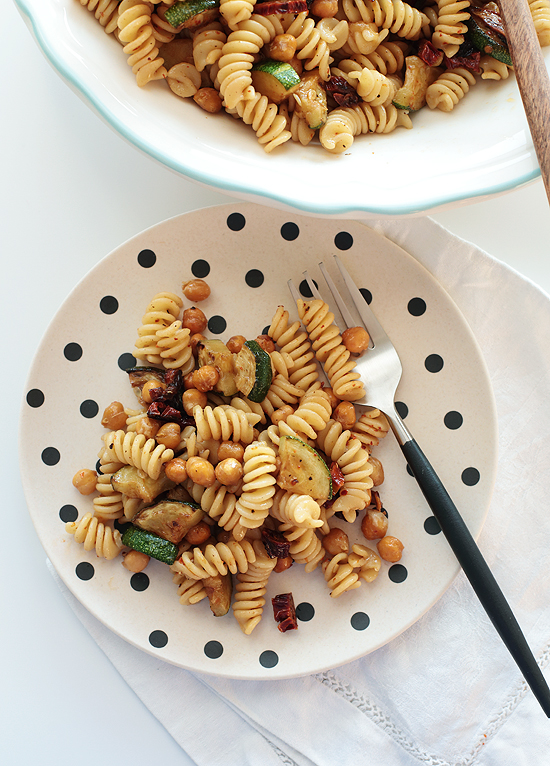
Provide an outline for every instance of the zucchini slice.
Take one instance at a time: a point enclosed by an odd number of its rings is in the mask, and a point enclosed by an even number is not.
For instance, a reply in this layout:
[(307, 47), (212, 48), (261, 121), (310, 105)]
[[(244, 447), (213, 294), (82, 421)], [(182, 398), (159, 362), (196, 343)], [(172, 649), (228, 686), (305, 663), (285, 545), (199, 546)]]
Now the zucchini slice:
[(202, 519), (204, 512), (196, 503), (190, 501), (186, 502), (172, 499), (164, 499), (154, 505), (144, 508), (137, 513), (132, 520), (133, 524), (144, 530), (151, 532), (172, 543), (178, 544), (192, 527)]
[(470, 18), (466, 23), (468, 27), (468, 31), (466, 38), (476, 49), (504, 63), (508, 66), (512, 67), (513, 63), (506, 43), (502, 37), (495, 32), (484, 26), (474, 18)]
[(313, 130), (319, 129), (326, 121), (328, 112), (326, 91), (324, 85), (321, 80), (318, 70), (304, 74), (300, 80), (300, 84), (294, 92), (294, 98), (296, 102), (295, 110), (299, 116), (306, 120), (309, 128)]
[(225, 575), (217, 575), (203, 579), (202, 583), (210, 603), (210, 608), (214, 616), (223, 616), (229, 611), (231, 603), (232, 589), (232, 579), (231, 575), (228, 571)]
[(164, 471), (159, 475), (158, 479), (154, 480), (147, 475), (143, 476), (139, 474), (143, 473), (133, 466), (124, 466), (111, 477), (111, 484), (114, 490), (122, 493), (131, 498), (138, 498), (146, 502), (151, 503), (160, 494), (174, 486), (174, 482), (168, 479)]
[(215, 20), (219, 14), (219, 0), (183, 0), (185, 1), (175, 3), (165, 10), (164, 17), (169, 24), (175, 28), (196, 28), (210, 22)]
[(265, 399), (272, 381), (272, 374), (271, 359), (268, 353), (254, 340), (245, 342), (235, 359), (235, 381), (238, 390), (253, 402), (258, 403)]
[(214, 390), (227, 396), (232, 396), (236, 394), (238, 390), (235, 380), (234, 363), (233, 355), (222, 341), (218, 339), (209, 339), (198, 343), (198, 362), (200, 367), (208, 365), (214, 366), (218, 371), (220, 375), (219, 381), (214, 388)]
[(276, 104), (280, 103), (298, 87), (300, 83), (300, 76), (293, 67), (289, 63), (278, 61), (271, 59), (266, 59), (253, 66), (251, 73), (252, 83), (257, 91), (268, 98), (272, 102)]
[(279, 457), (281, 461), (281, 466), (277, 480), (278, 485), (283, 489), (297, 493), (309, 495), (321, 505), (332, 497), (332, 482), (329, 468), (317, 451), (301, 440), (292, 436), (281, 436), (279, 446)]
[(122, 541), (123, 545), (143, 553), (164, 563), (169, 565), (173, 564), (177, 557), (178, 549), (177, 545), (152, 533), (130, 525), (125, 531), (122, 537)]
[(428, 88), (437, 78), (443, 70), (439, 68), (430, 66), (417, 56), (407, 56), (405, 59), (406, 66), (404, 84), (395, 94), (393, 98), (393, 104), (396, 108), (411, 111), (417, 111), (423, 107), (426, 103), (426, 92)]

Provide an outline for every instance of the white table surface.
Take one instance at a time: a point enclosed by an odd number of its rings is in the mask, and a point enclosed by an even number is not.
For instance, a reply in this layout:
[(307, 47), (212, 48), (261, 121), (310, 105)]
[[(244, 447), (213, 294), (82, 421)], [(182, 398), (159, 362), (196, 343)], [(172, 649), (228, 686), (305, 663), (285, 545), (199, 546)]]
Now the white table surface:
[[(16, 448), (19, 412), (29, 366), (44, 331), (66, 295), (98, 260), (132, 235), (168, 217), (200, 207), (227, 202), (229, 197), (203, 189), (151, 161), (114, 134), (69, 90), (41, 55), (11, 0), (2, 0), (4, 36), (0, 56), (0, 145), (2, 149), (2, 172), (0, 178), (0, 228), (4, 340), (8, 345), (2, 382), (3, 419), (8, 420), (7, 438), (2, 439), (3, 498), (1, 527), (4, 543), (0, 548), (0, 654), (1, 658), (0, 749), (2, 763), (13, 766), (35, 763), (84, 766), (106, 762), (132, 764), (166, 763), (173, 758), (185, 766), (192, 764), (176, 743), (129, 688), (73, 614), (47, 570), (44, 554), (28, 514), (20, 481)], [(550, 292), (550, 209), (541, 181), (498, 198), (434, 215), (435, 219), (454, 233), (477, 244)]]

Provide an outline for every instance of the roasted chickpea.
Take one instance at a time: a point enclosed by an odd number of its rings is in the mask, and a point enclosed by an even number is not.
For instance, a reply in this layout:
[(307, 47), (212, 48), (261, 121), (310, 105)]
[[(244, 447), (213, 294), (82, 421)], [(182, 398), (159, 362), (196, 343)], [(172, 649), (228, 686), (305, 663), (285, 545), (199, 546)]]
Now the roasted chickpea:
[(206, 339), (206, 337), (200, 333), (195, 333), (191, 335), (189, 340), (192, 351), (195, 358), (198, 356), (199, 350), (199, 344), (204, 342)]
[(344, 430), (352, 428), (356, 422), (356, 414), (354, 406), (351, 402), (345, 401), (341, 401), (334, 410), (332, 415), (333, 419), (340, 423)]
[(147, 404), (150, 404), (153, 400), (150, 393), (152, 389), (160, 388), (164, 390), (166, 388), (165, 384), (161, 381), (153, 380), (148, 380), (142, 388), (141, 395), (142, 400)]
[(127, 416), (124, 410), (124, 406), (119, 401), (114, 401), (105, 409), (102, 417), (101, 424), (103, 426), (111, 431), (116, 431), (125, 428)]
[(193, 371), (193, 377), (192, 379), (194, 388), (201, 392), (206, 392), (212, 390), (218, 382), (220, 377), (219, 371), (213, 365), (205, 365)]
[(194, 407), (198, 405), (204, 408), (207, 404), (207, 397), (205, 393), (195, 388), (191, 388), (184, 391), (182, 395), (182, 406), (187, 415), (192, 416)]
[(239, 335), (234, 335), (227, 341), (226, 345), (228, 349), (231, 353), (239, 353), (243, 346), (246, 340), (245, 336)]
[(243, 477), (243, 465), (239, 460), (230, 457), (222, 460), (218, 463), (215, 469), (215, 476), (218, 481), (225, 486), (230, 486), (236, 484)]
[(351, 354), (358, 355), (362, 354), (368, 347), (370, 338), (368, 332), (363, 327), (358, 326), (354, 327), (348, 328), (342, 333), (342, 340), (346, 348)]
[(196, 278), (191, 280), (187, 281), (182, 284), (182, 292), (187, 299), (193, 302), (199, 302), (207, 299), (210, 295), (210, 286), (202, 279)]
[(292, 556), (289, 555), (285, 557), (276, 559), (278, 560), (273, 570), (274, 572), (279, 573), (284, 571), (291, 567), (294, 562)]
[(135, 550), (131, 550), (122, 554), (123, 558), (122, 565), (131, 572), (136, 573), (143, 571), (150, 561), (150, 557), (143, 553)]
[(338, 10), (338, 0), (313, 0), (311, 8), (311, 14), (320, 18), (331, 18), (335, 16)]
[(173, 450), (177, 448), (180, 442), (181, 436), (181, 428), (177, 423), (169, 422), (161, 426), (158, 431), (155, 438), (157, 443), (162, 444), (167, 448)]
[(188, 459), (186, 463), (186, 469), (188, 477), (195, 483), (205, 487), (211, 487), (216, 481), (214, 466), (207, 460), (201, 457), (193, 456)]
[(183, 379), (184, 387), (185, 390), (194, 388), (193, 379), (193, 375), (194, 371), (191, 371), (191, 372), (185, 375)]
[(145, 416), (138, 421), (136, 425), (136, 432), (144, 435), (147, 439), (155, 437), (160, 427), (160, 422)]
[(83, 495), (88, 495), (95, 491), (97, 482), (97, 473), (90, 469), (82, 469), (73, 476), (72, 482), (74, 487)]
[(378, 552), (383, 560), (394, 563), (401, 559), (404, 546), (399, 539), (392, 536), (386, 536), (377, 543)]
[(261, 348), (268, 353), (272, 353), (275, 349), (275, 345), (273, 341), (269, 335), (263, 334), (256, 337), (256, 341)]
[(220, 443), (218, 450), (218, 460), (221, 461), (232, 458), (240, 462), (243, 462), (244, 448), (239, 442), (225, 441)]
[(165, 464), (165, 473), (167, 478), (177, 484), (181, 483), (187, 479), (186, 461), (182, 458), (175, 458)]
[(207, 541), (211, 534), (211, 528), (205, 521), (201, 521), (192, 527), (191, 527), (185, 536), (185, 540), (192, 545), (196, 546), (201, 545)]
[(337, 527), (335, 527), (330, 530), (328, 534), (323, 537), (322, 542), (323, 547), (329, 555), (333, 556), (339, 553), (347, 553), (349, 550), (349, 539), (347, 534), (341, 529)]
[(373, 467), (373, 471), (370, 478), (373, 482), (374, 486), (380, 486), (384, 481), (384, 470), (382, 464), (379, 459), (371, 455), (369, 458), (369, 462)]
[(294, 413), (294, 409), (289, 405), (284, 405), (273, 412), (271, 416), (271, 420), (274, 425), (278, 424), (281, 421), (286, 421), (289, 416)]
[(201, 88), (194, 94), (193, 99), (203, 110), (213, 114), (221, 111), (222, 107), (222, 100), (218, 92), (214, 88), (208, 87)]
[(279, 34), (274, 37), (269, 47), (269, 57), (275, 60), (285, 62), (290, 62), (296, 53), (296, 38), (290, 34)]
[(207, 326), (207, 319), (204, 313), (200, 308), (192, 307), (188, 309), (185, 309), (182, 315), (182, 327), (190, 329), (191, 334), (203, 333)]
[(368, 509), (366, 512), (361, 524), (361, 530), (365, 538), (369, 540), (381, 539), (385, 536), (388, 528), (388, 520), (383, 512), (371, 509)]

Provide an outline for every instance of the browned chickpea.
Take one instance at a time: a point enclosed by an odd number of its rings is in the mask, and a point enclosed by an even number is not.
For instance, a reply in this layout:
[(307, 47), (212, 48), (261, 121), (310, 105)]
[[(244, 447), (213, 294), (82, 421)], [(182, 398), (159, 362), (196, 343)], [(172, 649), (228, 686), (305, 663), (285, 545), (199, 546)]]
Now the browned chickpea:
[(155, 380), (149, 380), (143, 385), (141, 393), (141, 397), (143, 401), (147, 404), (149, 404), (153, 401), (151, 397), (150, 390), (158, 388), (164, 389), (166, 388), (165, 384), (161, 381)]
[(234, 538), (232, 538), (232, 534), (231, 532), (226, 530), (222, 530), (217, 536), (217, 542), (227, 543)]
[(352, 428), (356, 422), (356, 414), (354, 406), (351, 402), (346, 401), (342, 401), (336, 407), (332, 415), (333, 419), (340, 423), (344, 430)]
[(208, 87), (201, 88), (194, 94), (193, 99), (202, 109), (210, 113), (216, 113), (221, 111), (222, 107), (222, 100), (218, 92), (214, 88)]
[(201, 333), (207, 328), (207, 319), (204, 313), (200, 308), (193, 307), (184, 310), (182, 317), (182, 327), (190, 329), (191, 334)]
[(125, 428), (127, 416), (124, 410), (124, 406), (119, 401), (114, 401), (105, 409), (102, 417), (101, 424), (103, 426), (111, 431), (121, 430)]
[(200, 333), (195, 333), (190, 336), (189, 342), (194, 356), (197, 357), (199, 352), (199, 344), (204, 342), (206, 339), (206, 337)]
[(333, 556), (339, 553), (347, 553), (349, 550), (349, 539), (346, 533), (342, 529), (335, 527), (330, 530), (328, 534), (323, 537), (322, 542), (323, 547), (329, 555)]
[(163, 444), (166, 448), (174, 450), (178, 447), (181, 437), (181, 428), (177, 423), (169, 422), (161, 426), (158, 431), (155, 438), (158, 444)]
[(211, 528), (205, 521), (201, 521), (192, 527), (191, 527), (185, 536), (185, 540), (192, 545), (196, 546), (201, 545), (211, 536)]
[(186, 461), (181, 458), (175, 458), (165, 464), (165, 473), (167, 478), (177, 484), (181, 483), (187, 479)]
[(374, 486), (380, 486), (384, 481), (384, 470), (382, 464), (378, 458), (371, 456), (369, 458), (370, 463), (373, 467), (373, 471), (370, 478), (373, 482)]
[(73, 477), (72, 482), (74, 487), (83, 495), (88, 495), (95, 491), (97, 482), (97, 476), (96, 472), (90, 469), (81, 469)]
[(401, 559), (404, 546), (399, 539), (392, 536), (386, 536), (377, 543), (377, 548), (381, 558), (388, 562), (395, 563)]
[(216, 480), (214, 466), (207, 460), (201, 457), (193, 456), (188, 459), (186, 463), (186, 468), (188, 476), (193, 482), (201, 486), (208, 487), (212, 486)]
[(246, 340), (245, 336), (239, 335), (234, 335), (227, 341), (226, 345), (228, 349), (231, 353), (239, 353), (243, 346)]
[(273, 412), (271, 416), (271, 420), (274, 425), (278, 424), (281, 421), (286, 421), (289, 415), (293, 414), (294, 410), (290, 405), (284, 405)]
[(221, 461), (232, 458), (240, 462), (243, 462), (244, 448), (239, 442), (224, 441), (220, 443), (218, 450), (218, 459)]
[(346, 348), (351, 354), (358, 355), (362, 354), (368, 347), (370, 338), (368, 332), (362, 327), (357, 326), (355, 327), (347, 328), (342, 334), (342, 340)]
[(332, 389), (332, 388), (327, 387), (323, 387), (323, 391), (329, 396), (330, 405), (332, 410), (333, 410), (337, 407), (341, 400), (337, 398), (334, 393)]
[(274, 572), (278, 573), (286, 570), (291, 567), (294, 562), (292, 556), (289, 555), (285, 557), (276, 559), (278, 560), (273, 570)]
[(150, 557), (143, 553), (135, 550), (131, 550), (122, 554), (123, 556), (123, 560), (122, 565), (131, 572), (136, 573), (143, 571), (149, 563)]
[(296, 38), (290, 34), (279, 34), (274, 37), (269, 47), (269, 56), (270, 58), (278, 61), (287, 62), (291, 61), (296, 52)]
[(185, 390), (194, 388), (193, 379), (193, 375), (194, 371), (192, 371), (184, 376), (183, 381)]
[(193, 377), (192, 379), (194, 388), (203, 393), (212, 390), (218, 382), (220, 377), (219, 371), (213, 365), (205, 365), (193, 371)]
[(189, 389), (184, 391), (182, 395), (182, 402), (183, 408), (187, 415), (193, 415), (193, 408), (198, 405), (204, 408), (207, 404), (207, 394), (194, 388)]
[(331, 18), (335, 16), (338, 10), (338, 0), (313, 0), (311, 8), (311, 14), (320, 18)]
[(182, 284), (182, 289), (183, 293), (187, 299), (193, 302), (199, 302), (207, 299), (210, 295), (210, 287), (204, 280), (197, 278), (187, 281)]
[(161, 424), (157, 421), (148, 417), (143, 417), (137, 422), (136, 427), (136, 432), (144, 435), (147, 439), (155, 437), (159, 429)]
[(234, 458), (226, 458), (217, 464), (215, 471), (216, 479), (225, 486), (230, 486), (236, 484), (243, 477), (243, 466), (241, 462)]
[(272, 353), (275, 349), (275, 345), (273, 341), (269, 335), (263, 334), (257, 336), (255, 340), (262, 349), (268, 353)]
[(361, 530), (365, 538), (369, 540), (381, 539), (385, 536), (388, 528), (388, 520), (383, 512), (371, 509), (368, 509), (366, 512), (361, 524)]

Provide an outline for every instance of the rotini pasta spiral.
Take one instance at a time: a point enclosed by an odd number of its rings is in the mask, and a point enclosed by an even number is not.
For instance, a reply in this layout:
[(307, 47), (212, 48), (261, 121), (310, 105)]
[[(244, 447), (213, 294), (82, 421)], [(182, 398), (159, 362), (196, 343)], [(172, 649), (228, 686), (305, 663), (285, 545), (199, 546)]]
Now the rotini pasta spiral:
[(277, 105), (270, 102), (267, 97), (252, 90), (249, 97), (244, 100), (240, 100), (235, 106), (235, 111), (245, 124), (250, 125), (255, 132), (259, 143), (267, 153), (291, 139), (291, 134), (286, 127), (286, 118), (279, 113)]
[(193, 409), (193, 416), (195, 420), (198, 436), (203, 440), (213, 439), (226, 441), (230, 440), (242, 442), (247, 445), (254, 440), (254, 425), (259, 422), (260, 417), (254, 413), (244, 412), (228, 405), (221, 405), (213, 408), (208, 405), (204, 408), (197, 404)]
[(336, 109), (329, 113), (326, 123), (322, 126), (319, 132), (319, 138), (322, 146), (330, 152), (339, 153), (345, 152), (352, 146), (355, 136), (372, 132), (377, 133), (389, 133), (398, 127), (412, 128), (412, 123), (407, 111), (396, 109), (393, 105), (374, 107), (366, 103), (362, 103), (353, 107), (345, 107)]
[(348, 54), (360, 54), (367, 55), (373, 53), (386, 38), (389, 33), (387, 29), (379, 29), (375, 24), (361, 21), (349, 22), (349, 33), (348, 38), (345, 44), (342, 48), (342, 51)]
[(153, 12), (151, 16), (151, 23), (153, 30), (153, 35), (158, 44), (162, 45), (171, 42), (175, 36), (175, 31), (173, 26), (168, 22), (157, 12)]
[(540, 45), (543, 47), (550, 45), (550, 0), (529, 0), (529, 7)]
[(355, 569), (360, 569), (357, 573), (359, 578), (363, 579), (367, 582), (371, 582), (378, 576), (381, 566), (381, 559), (378, 553), (367, 546), (355, 543), (352, 547), (352, 552), (348, 554), (348, 563)]
[(318, 369), (307, 333), (302, 330), (298, 320), (289, 326), (289, 312), (283, 307), (279, 305), (267, 333), (278, 345), (282, 353), (288, 354), (293, 360), (292, 372), (289, 377), (290, 382), (303, 392), (310, 388), (318, 379)]
[(311, 528), (300, 527), (286, 523), (279, 526), (279, 531), (283, 533), (286, 539), (290, 544), (289, 553), (294, 562), (305, 565), (305, 572), (308, 573), (314, 571), (325, 556), (325, 551), (315, 529)]
[(227, 37), (220, 23), (214, 22), (200, 28), (193, 36), (193, 57), (195, 66), (197, 71), (201, 72), (218, 61), (221, 56), (223, 47), (226, 41)]
[(351, 430), (352, 435), (361, 441), (362, 445), (367, 448), (378, 445), (380, 440), (386, 436), (389, 430), (389, 423), (386, 416), (379, 409), (370, 408), (363, 412)]
[(98, 557), (110, 560), (114, 559), (121, 551), (123, 547), (120, 532), (109, 525), (109, 522), (105, 523), (90, 513), (87, 513), (78, 521), (66, 523), (65, 528), (67, 533), (73, 535), (76, 542), (84, 545), (84, 549), (87, 551), (95, 550)]
[(475, 76), (467, 69), (460, 67), (453, 70), (448, 70), (441, 74), (434, 83), (429, 86), (426, 93), (426, 102), (430, 109), (437, 109), (446, 112), (451, 112), (454, 108), (476, 82)]
[(234, 539), (241, 541), (247, 532), (239, 523), (240, 515), (236, 509), (237, 496), (229, 492), (228, 488), (217, 482), (209, 488), (203, 487), (187, 479), (183, 485), (194, 501), (200, 505), (203, 511), (223, 529), (232, 532)]
[(190, 341), (190, 329), (182, 327), (181, 321), (177, 320), (167, 327), (157, 330), (157, 345), (162, 362), (163, 367), (167, 369), (180, 369), (184, 376), (193, 369), (195, 364)]
[(304, 434), (310, 438), (315, 439), (318, 433), (325, 428), (332, 414), (332, 409), (329, 396), (322, 388), (314, 386), (306, 392), (300, 401), (299, 405), (295, 412), (286, 418), (286, 423), (299, 434)]
[(272, 506), (276, 488), (275, 489), (276, 480), (273, 475), (277, 467), (275, 451), (268, 445), (262, 442), (256, 441), (246, 447), (243, 459), (243, 480), (242, 491), (236, 504), (236, 508), (240, 515), (240, 523), (244, 528), (253, 529), (260, 527), (264, 522)]
[(250, 564), (256, 561), (256, 555), (253, 544), (244, 538), (240, 543), (234, 540), (223, 543), (209, 544), (205, 546), (204, 551), (197, 547), (183, 553), (171, 567), (172, 571), (176, 572), (191, 580), (199, 580), (219, 574), (224, 575), (229, 571), (233, 574), (239, 572), (243, 573), (248, 571)]
[(345, 592), (358, 588), (361, 584), (358, 574), (350, 564), (346, 553), (338, 553), (329, 560), (323, 562), (322, 567), (326, 582), (331, 591), (329, 595), (333, 598), (339, 597)]
[(366, 102), (374, 106), (385, 105), (390, 103), (397, 90), (396, 84), (386, 76), (375, 70), (367, 68), (362, 68), (355, 63), (348, 60), (340, 62), (339, 67), (345, 71), (349, 79), (356, 88), (358, 95)]
[(235, 31), (240, 23), (249, 19), (254, 11), (255, 0), (220, 0), (220, 12), (227, 25), (231, 30)]
[(287, 405), (296, 405), (303, 392), (301, 389), (291, 383), (289, 379), (278, 373), (273, 379), (265, 399), (260, 403), (262, 411), (271, 416), (275, 410)]
[(405, 63), (405, 57), (411, 47), (405, 42), (399, 41), (381, 43), (372, 53), (365, 55), (357, 54), (352, 57), (361, 67), (367, 67), (372, 68), (387, 76), (403, 70)]
[(112, 34), (119, 31), (118, 30), (119, 0), (80, 0), (81, 5), (87, 7), (88, 11), (92, 12), (99, 23), (107, 34)]
[(174, 574), (173, 580), (177, 586), (177, 592), (180, 604), (185, 605), (192, 605), (198, 603), (208, 596), (202, 582), (199, 580), (194, 580), (186, 577), (182, 574), (178, 572)]
[(377, 28), (386, 30), (403, 38), (415, 41), (420, 35), (421, 30), (427, 20), (423, 13), (402, 0), (350, 0), (342, 0), (342, 10), (350, 22), (360, 22), (373, 23)]
[(131, 465), (143, 471), (152, 479), (158, 479), (165, 463), (169, 462), (174, 456), (174, 451), (161, 444), (157, 444), (154, 439), (147, 439), (144, 435), (133, 432), (126, 433), (122, 430), (106, 434), (103, 438), (106, 449), (105, 457), (110, 458), (113, 462), (118, 461), (126, 465)]
[(256, 561), (250, 564), (248, 571), (237, 575), (234, 600), (232, 607), (235, 617), (242, 630), (246, 635), (250, 634), (261, 620), (265, 603), (265, 596), (268, 579), (276, 564), (277, 558), (272, 559), (268, 556), (261, 541), (255, 540), (253, 544), (256, 555)]
[(138, 329), (138, 336), (133, 353), (135, 358), (155, 364), (162, 364), (162, 359), (157, 345), (157, 330), (165, 328), (177, 320), (184, 302), (174, 293), (161, 292), (154, 296), (147, 308), (142, 320), (142, 324)]
[(271, 515), (282, 523), (288, 523), (298, 527), (311, 528), (321, 527), (324, 523), (321, 519), (321, 510), (319, 504), (312, 498), (308, 496), (294, 493), (280, 489), (278, 489), (273, 499), (273, 504), (271, 510)]
[(96, 489), (99, 496), (93, 499), (94, 516), (100, 517), (103, 521), (109, 519), (118, 519), (124, 515), (123, 497), (122, 493), (114, 490), (111, 484), (111, 478), (124, 464), (120, 462), (105, 462), (103, 458), (100, 459), (100, 473), (97, 478)]
[(505, 63), (500, 61), (489, 55), (485, 55), (480, 58), (481, 79), (498, 80), (507, 79), (510, 73), (510, 68)]
[(432, 36), (432, 42), (435, 47), (444, 51), (445, 55), (450, 58), (456, 55), (460, 46), (464, 41), (464, 35), (467, 31), (467, 27), (465, 23), (470, 17), (469, 11), (467, 10), (470, 6), (470, 0), (438, 0), (438, 21)]
[(159, 57), (159, 51), (151, 22), (151, 6), (139, 0), (122, 0), (119, 6), (118, 26), (120, 42), (124, 44), (123, 50), (128, 56), (128, 63), (136, 77), (137, 84), (141, 87), (153, 80), (165, 78), (167, 74), (164, 64), (163, 59)]
[(296, 44), (297, 58), (305, 61), (304, 68), (308, 70), (319, 69), (319, 74), (324, 81), (328, 81), (330, 77), (330, 70), (329, 66), (332, 60), (329, 54), (345, 45), (349, 33), (347, 21), (333, 18), (322, 18), (317, 23), (311, 18), (307, 18), (299, 35), (296, 36)]

